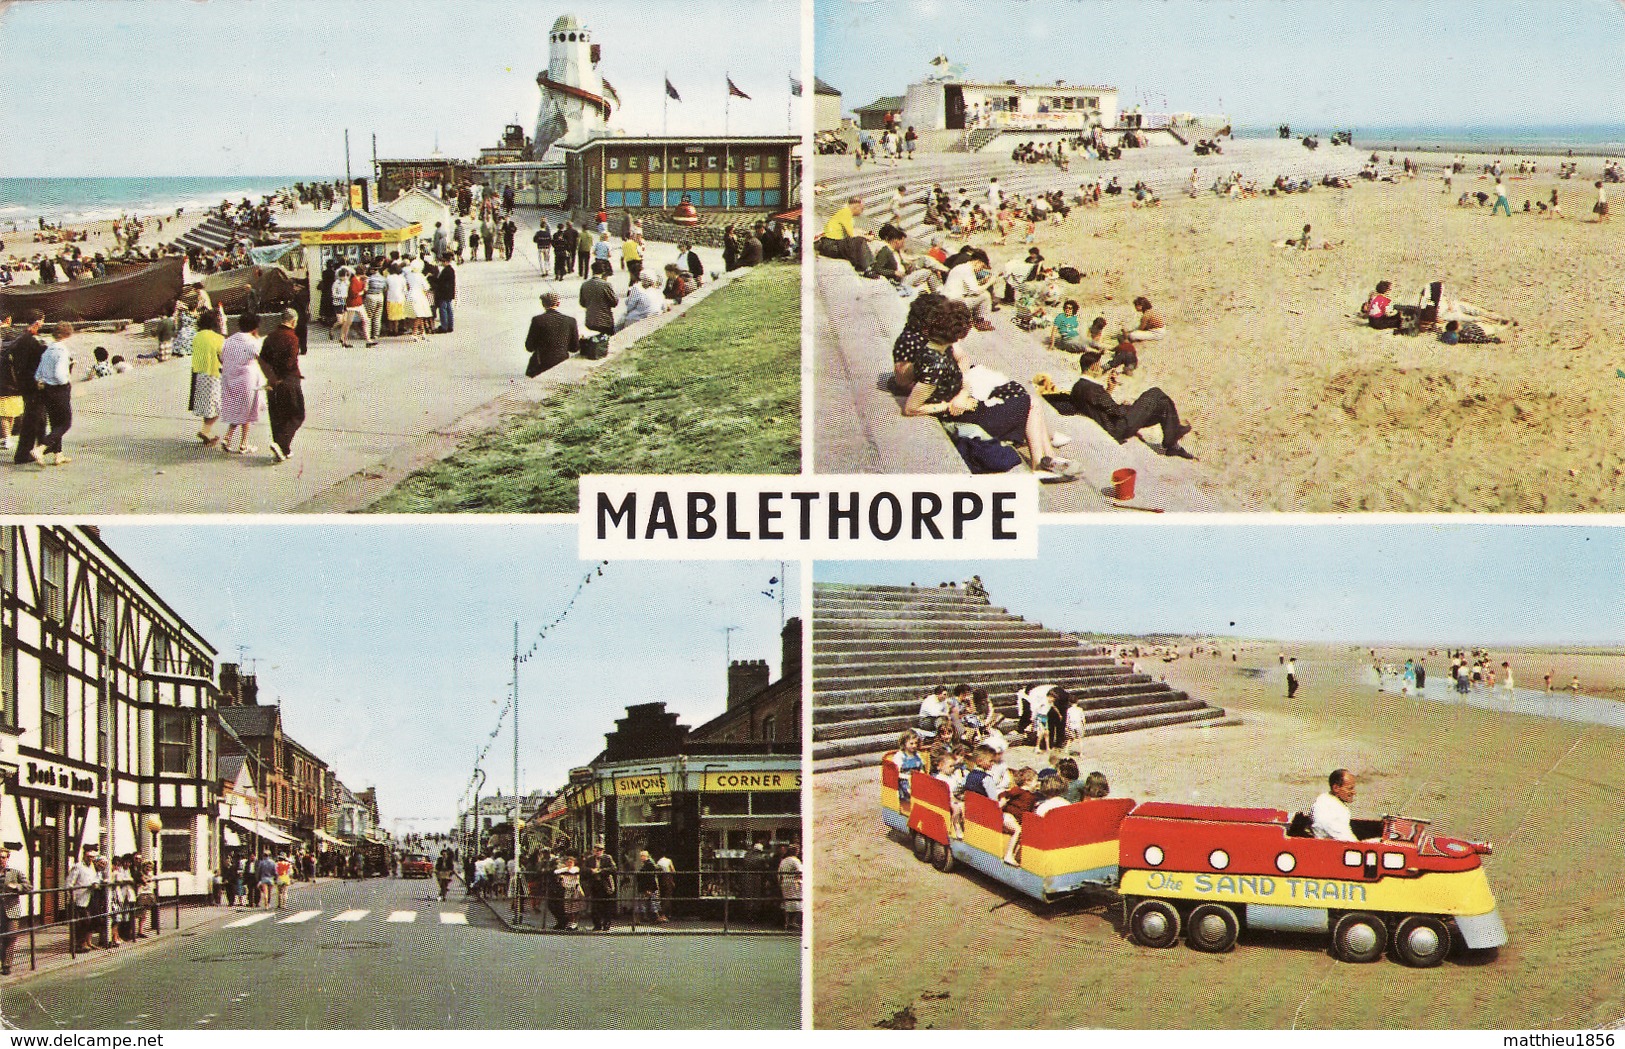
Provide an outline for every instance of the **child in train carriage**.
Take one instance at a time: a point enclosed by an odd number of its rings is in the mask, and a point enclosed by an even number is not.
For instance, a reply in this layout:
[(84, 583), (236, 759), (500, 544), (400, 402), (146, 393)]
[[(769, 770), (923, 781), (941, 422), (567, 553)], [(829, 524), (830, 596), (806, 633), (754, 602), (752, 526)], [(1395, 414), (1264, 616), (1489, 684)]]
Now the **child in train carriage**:
[(1008, 865), (1017, 866), (1020, 862), (1020, 842), (1022, 827), (1021, 821), (1024, 816), (1035, 811), (1039, 800), (1032, 789), (1037, 779), (1036, 773), (1030, 767), (1021, 767), (1011, 773), (1012, 786), (1000, 793), (997, 799), (1003, 812), (1004, 829), (1012, 835), (1002, 861)]
[(989, 782), (991, 771), (999, 767), (997, 751), (985, 744), (978, 744), (972, 752), (972, 766), (967, 773), (964, 782), (964, 791), (980, 793), (989, 798), (997, 799), (998, 791), (1004, 789), (1003, 785), (991, 790)]
[(1041, 778), (1035, 791), (1039, 800), (1035, 810), (1037, 814), (1044, 815), (1053, 810), (1064, 806), (1070, 803), (1067, 795), (1068, 783), (1064, 776), (1058, 775)]
[(906, 805), (910, 800), (910, 776), (912, 772), (924, 770), (925, 766), (920, 753), (920, 743), (918, 735), (911, 729), (903, 731), (899, 737), (897, 750), (890, 755), (890, 760), (898, 768), (898, 797), (900, 805)]
[(944, 783), (949, 790), (951, 807), (950, 836), (956, 838), (964, 838), (964, 807), (963, 800), (967, 776), (960, 756), (948, 748), (939, 748), (932, 751), (934, 777)]
[(1083, 799), (1084, 784), (1081, 780), (1081, 774), (1076, 761), (1069, 757), (1064, 757), (1057, 764), (1057, 770), (1063, 785), (1065, 797), (1069, 803), (1078, 801)]

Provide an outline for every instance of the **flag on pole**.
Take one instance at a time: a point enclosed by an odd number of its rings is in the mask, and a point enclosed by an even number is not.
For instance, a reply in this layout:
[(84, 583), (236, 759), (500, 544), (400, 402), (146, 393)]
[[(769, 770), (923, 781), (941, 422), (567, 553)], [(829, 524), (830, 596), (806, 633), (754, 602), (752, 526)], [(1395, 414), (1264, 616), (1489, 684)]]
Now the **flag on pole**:
[(743, 99), (750, 100), (751, 97), (738, 88), (731, 79), (731, 77), (725, 77), (727, 85), (727, 92), (730, 97), (739, 97)]
[(681, 101), (680, 95), (671, 83), (668, 76), (665, 80), (665, 90), (666, 96), (673, 100)]
[(790, 78), (791, 94), (794, 97), (800, 97), (801, 93), (801, 83), (793, 77)]

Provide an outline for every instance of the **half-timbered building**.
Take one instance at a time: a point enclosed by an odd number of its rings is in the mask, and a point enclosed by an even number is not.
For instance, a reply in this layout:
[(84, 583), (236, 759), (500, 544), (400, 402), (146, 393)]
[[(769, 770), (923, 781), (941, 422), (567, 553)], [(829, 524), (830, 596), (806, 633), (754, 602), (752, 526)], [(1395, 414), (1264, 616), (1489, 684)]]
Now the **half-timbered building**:
[(94, 526), (0, 525), (0, 836), (39, 888), (60, 887), (76, 852), (88, 843), (115, 854), (138, 852), (156, 862), (164, 894), (198, 895), (208, 890), (216, 859), (214, 820), (217, 814), (215, 649), (105, 544)]

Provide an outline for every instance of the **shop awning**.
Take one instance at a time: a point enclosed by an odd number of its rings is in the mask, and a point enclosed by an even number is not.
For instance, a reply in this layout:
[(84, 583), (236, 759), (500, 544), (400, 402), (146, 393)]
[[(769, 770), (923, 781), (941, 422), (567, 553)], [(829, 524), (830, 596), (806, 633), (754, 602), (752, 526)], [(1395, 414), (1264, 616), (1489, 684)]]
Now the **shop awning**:
[(349, 847), (349, 843), (333, 836), (320, 829), (315, 829), (315, 835), (317, 839), (328, 844), (341, 847)]
[(229, 827), (221, 827), (222, 839), (225, 845), (233, 847), (237, 847), (241, 845), (241, 841), (238, 835)]
[(263, 821), (253, 820), (245, 820), (234, 816), (229, 818), (229, 822), (235, 825), (242, 830), (274, 844), (286, 845), (297, 844), (297, 839), (289, 836), (275, 827)]

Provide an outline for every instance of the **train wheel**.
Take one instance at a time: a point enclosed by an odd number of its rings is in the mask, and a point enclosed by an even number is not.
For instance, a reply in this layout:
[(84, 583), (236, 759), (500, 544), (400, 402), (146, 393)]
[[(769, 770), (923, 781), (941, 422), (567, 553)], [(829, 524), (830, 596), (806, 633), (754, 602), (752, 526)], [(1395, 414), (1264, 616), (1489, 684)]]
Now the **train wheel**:
[(1132, 938), (1143, 946), (1161, 948), (1173, 946), (1177, 942), (1180, 931), (1180, 919), (1177, 910), (1171, 905), (1161, 900), (1147, 899), (1137, 904), (1129, 915), (1129, 927)]
[(1449, 955), (1452, 945), (1451, 935), (1443, 922), (1431, 917), (1413, 916), (1404, 919), (1397, 928), (1394, 939), (1394, 950), (1397, 957), (1403, 964), (1417, 968), (1427, 968), (1437, 966)]
[(912, 831), (912, 850), (916, 859), (922, 862), (927, 862), (930, 858), (932, 841), (919, 831)]
[(937, 870), (944, 873), (952, 871), (955, 865), (955, 859), (949, 844), (932, 842), (930, 861)]
[(1231, 908), (1218, 904), (1202, 904), (1193, 909), (1188, 917), (1185, 934), (1187, 945), (1196, 950), (1211, 953), (1221, 953), (1229, 950), (1234, 946), (1239, 934), (1239, 920)]
[(1336, 956), (1343, 961), (1353, 963), (1370, 963), (1381, 958), (1387, 946), (1387, 927), (1381, 919), (1371, 914), (1357, 912), (1344, 915), (1337, 923), (1333, 932), (1333, 949)]

